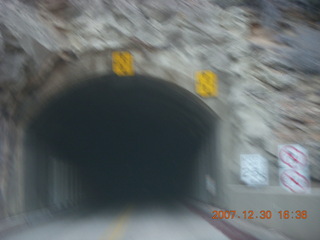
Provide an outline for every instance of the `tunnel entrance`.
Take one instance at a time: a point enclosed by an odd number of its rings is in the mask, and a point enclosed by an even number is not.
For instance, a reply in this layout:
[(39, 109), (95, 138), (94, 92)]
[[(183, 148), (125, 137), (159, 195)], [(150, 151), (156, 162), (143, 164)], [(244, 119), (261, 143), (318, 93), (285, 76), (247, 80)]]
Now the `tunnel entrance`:
[(118, 77), (109, 75), (89, 80), (61, 93), (49, 102), (33, 119), (28, 127), (25, 142), (25, 199), (26, 209), (65, 206), (81, 201), (97, 204), (108, 203), (112, 201), (156, 200), (180, 199), (188, 196), (207, 201), (209, 197), (206, 180), (215, 180), (216, 142), (216, 132), (217, 119), (211, 110), (194, 95), (174, 84), (165, 81), (141, 76), (127, 77)]

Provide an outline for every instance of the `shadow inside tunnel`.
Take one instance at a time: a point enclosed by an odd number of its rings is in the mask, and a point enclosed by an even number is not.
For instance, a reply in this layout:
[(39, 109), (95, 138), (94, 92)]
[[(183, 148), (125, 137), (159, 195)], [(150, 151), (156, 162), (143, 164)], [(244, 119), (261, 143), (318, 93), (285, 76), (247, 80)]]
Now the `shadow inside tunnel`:
[(82, 201), (88, 206), (101, 207), (114, 204), (134, 203), (148, 203), (152, 202), (165, 203), (184, 198), (190, 194), (194, 178), (199, 170), (199, 153), (212, 134), (215, 118), (207, 107), (190, 93), (174, 84), (160, 80), (152, 79), (139, 76), (121, 78), (113, 76), (105, 76), (80, 84), (73, 89), (62, 93), (51, 101), (33, 120), (28, 129), (26, 149), (27, 153), (26, 162), (26, 201), (26, 205), (34, 208), (47, 205), (62, 205), (75, 195), (83, 197)]

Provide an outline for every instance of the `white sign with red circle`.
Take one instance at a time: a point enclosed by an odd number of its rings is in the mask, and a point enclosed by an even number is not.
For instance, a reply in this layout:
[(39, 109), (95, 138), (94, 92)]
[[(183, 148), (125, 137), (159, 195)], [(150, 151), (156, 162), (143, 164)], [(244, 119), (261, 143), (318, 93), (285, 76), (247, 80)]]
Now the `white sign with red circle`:
[(311, 189), (310, 184), (308, 155), (307, 150), (300, 145), (296, 144), (288, 144), (279, 146), (278, 156), (279, 158), (279, 164), (280, 170), (279, 168), (280, 185), (288, 191), (296, 193), (308, 193)]
[(295, 193), (309, 193), (310, 191), (310, 181), (308, 177), (306, 176), (310, 175), (304, 171), (295, 169), (285, 169), (280, 171), (280, 185), (285, 189), (288, 191)]
[(288, 169), (289, 168), (299, 169), (304, 168), (308, 166), (308, 155), (306, 149), (301, 146), (297, 144), (286, 144), (288, 145), (283, 145), (279, 146), (279, 154), (278, 152), (279, 159), (279, 163), (280, 167)]

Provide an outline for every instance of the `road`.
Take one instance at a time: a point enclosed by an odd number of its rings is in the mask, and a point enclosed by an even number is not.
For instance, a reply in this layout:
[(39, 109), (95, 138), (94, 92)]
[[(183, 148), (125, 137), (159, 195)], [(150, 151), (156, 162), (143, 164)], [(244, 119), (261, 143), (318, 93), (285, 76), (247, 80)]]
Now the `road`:
[(164, 240), (208, 240), (212, 239), (219, 240), (226, 240), (230, 239), (206, 220), (197, 214), (191, 211), (185, 206), (179, 203), (173, 203), (164, 205), (157, 204), (131, 205), (106, 208), (99, 211), (93, 211), (82, 213), (74, 214), (24, 229), (6, 236), (2, 240), (121, 240), (155, 240), (159, 239)]

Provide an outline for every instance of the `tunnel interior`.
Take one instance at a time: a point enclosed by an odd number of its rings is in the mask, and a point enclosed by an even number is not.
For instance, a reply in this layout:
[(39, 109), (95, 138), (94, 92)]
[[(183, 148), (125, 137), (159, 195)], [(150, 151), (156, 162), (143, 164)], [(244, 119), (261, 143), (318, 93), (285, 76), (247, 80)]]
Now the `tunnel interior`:
[(141, 76), (123, 77), (109, 75), (91, 79), (59, 94), (47, 104), (33, 119), (28, 127), (25, 142), (26, 155), (25, 164), (25, 203), (28, 209), (85, 201), (90, 204), (106, 204), (113, 201), (158, 200), (180, 199), (186, 197), (198, 197), (201, 186), (205, 190), (205, 181), (203, 176), (209, 175), (214, 179), (215, 144), (216, 140), (215, 134), (217, 119), (211, 110), (201, 101), (191, 93), (174, 84), (165, 81)]

